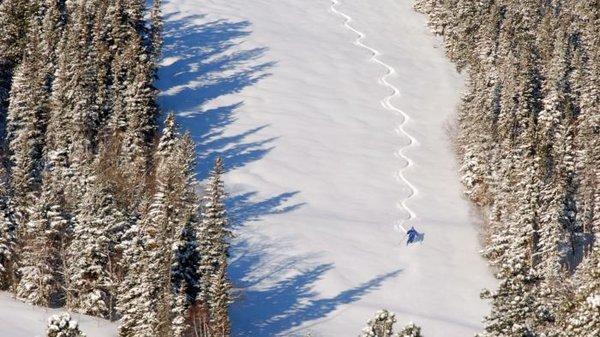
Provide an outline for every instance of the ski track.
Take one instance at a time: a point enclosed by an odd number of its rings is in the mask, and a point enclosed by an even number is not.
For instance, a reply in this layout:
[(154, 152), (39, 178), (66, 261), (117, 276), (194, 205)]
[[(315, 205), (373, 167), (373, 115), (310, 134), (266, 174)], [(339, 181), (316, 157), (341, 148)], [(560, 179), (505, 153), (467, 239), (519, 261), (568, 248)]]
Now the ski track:
[(408, 149), (414, 146), (418, 145), (418, 140), (405, 130), (405, 126), (411, 120), (410, 116), (400, 109), (394, 106), (392, 102), (393, 99), (400, 96), (400, 90), (386, 80), (396, 74), (396, 70), (391, 66), (378, 58), (382, 54), (374, 48), (367, 45), (362, 42), (366, 39), (366, 35), (351, 25), (352, 17), (338, 10), (342, 3), (337, 0), (331, 0), (332, 4), (330, 8), (331, 12), (345, 19), (344, 27), (359, 36), (354, 42), (355, 45), (367, 50), (372, 54), (369, 62), (377, 64), (385, 68), (386, 72), (383, 76), (378, 79), (378, 83), (392, 91), (392, 94), (381, 100), (380, 103), (385, 109), (392, 112), (396, 115), (402, 117), (403, 121), (395, 130), (398, 135), (408, 137), (409, 143), (398, 150), (395, 155), (405, 161), (405, 165), (395, 174), (395, 178), (399, 183), (403, 183), (409, 188), (410, 192), (408, 196), (398, 203), (398, 207), (407, 212), (408, 217), (399, 221), (396, 225), (396, 229), (407, 232), (406, 228), (402, 225), (410, 221), (414, 222), (418, 217), (406, 203), (418, 194), (418, 189), (408, 180), (404, 174), (405, 171), (414, 165), (413, 161), (403, 153)]

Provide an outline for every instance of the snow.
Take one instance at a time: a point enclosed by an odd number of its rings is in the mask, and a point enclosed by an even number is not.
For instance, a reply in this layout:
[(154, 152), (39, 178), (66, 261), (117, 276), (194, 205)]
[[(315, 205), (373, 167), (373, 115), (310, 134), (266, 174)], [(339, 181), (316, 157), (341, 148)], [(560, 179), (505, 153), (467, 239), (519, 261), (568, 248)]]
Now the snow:
[[(0, 336), (5, 337), (39, 337), (46, 336), (46, 331), (48, 320), (51, 316), (64, 312), (64, 310), (56, 309), (50, 309), (32, 306), (21, 302), (12, 298), (10, 294), (0, 292)], [(73, 314), (72, 318), (78, 322), (81, 330), (89, 337), (117, 337), (116, 324), (99, 319), (86, 316)]]
[[(454, 113), (464, 81), (445, 57), (440, 41), (427, 32), (425, 18), (413, 11), (410, 0), (340, 0), (334, 11), (330, 0), (165, 0), (165, 51), (160, 71), (161, 107), (177, 113), (179, 121), (199, 144), (198, 175), (205, 179), (217, 154), (223, 157), (227, 170), (226, 181), (230, 195), (228, 203), (236, 234), (230, 272), (238, 292), (232, 310), (234, 337), (302, 336), (309, 331), (315, 336), (356, 336), (377, 311), (384, 308), (396, 313), (399, 327), (412, 320), (423, 328), (424, 336), (466, 337), (481, 329), (481, 319), (489, 308), (479, 297), (480, 290), (496, 283), (479, 253), (478, 218), (461, 195), (456, 166), (446, 133), (446, 124)], [(43, 336), (47, 318), (59, 311), (32, 307), (0, 294), (0, 336), (22, 337)], [(76, 315), (87, 336), (116, 337), (116, 325)], [(407, 246), (402, 228), (414, 227), (425, 235), (422, 242)]]
[[(165, 60), (160, 71), (161, 107), (177, 113), (180, 122), (199, 143), (199, 176), (205, 178), (216, 155), (222, 155), (227, 169), (226, 181), (230, 192), (229, 204), (236, 234), (230, 273), (239, 292), (232, 310), (234, 336), (295, 336), (311, 331), (315, 336), (357, 335), (377, 310), (384, 308), (396, 313), (400, 326), (411, 320), (422, 326), (425, 336), (466, 336), (481, 329), (481, 319), (489, 309), (479, 297), (481, 288), (494, 286), (493, 278), (479, 252), (478, 219), (461, 195), (456, 166), (446, 133), (446, 125), (456, 109), (463, 81), (445, 57), (440, 41), (427, 32), (425, 17), (414, 12), (410, 0), (340, 0), (335, 13), (330, 0), (165, 0)], [(407, 246), (400, 226), (413, 226), (425, 235), (423, 242)], [(359, 45), (357, 32), (364, 34)]]

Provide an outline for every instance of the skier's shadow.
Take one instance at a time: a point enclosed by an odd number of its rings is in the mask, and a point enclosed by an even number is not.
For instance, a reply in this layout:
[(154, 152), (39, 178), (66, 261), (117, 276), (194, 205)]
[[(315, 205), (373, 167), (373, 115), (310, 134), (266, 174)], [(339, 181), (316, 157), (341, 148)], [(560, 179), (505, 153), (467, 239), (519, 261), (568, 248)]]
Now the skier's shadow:
[(420, 233), (418, 232), (415, 236), (413, 243), (423, 243), (425, 239), (425, 233)]

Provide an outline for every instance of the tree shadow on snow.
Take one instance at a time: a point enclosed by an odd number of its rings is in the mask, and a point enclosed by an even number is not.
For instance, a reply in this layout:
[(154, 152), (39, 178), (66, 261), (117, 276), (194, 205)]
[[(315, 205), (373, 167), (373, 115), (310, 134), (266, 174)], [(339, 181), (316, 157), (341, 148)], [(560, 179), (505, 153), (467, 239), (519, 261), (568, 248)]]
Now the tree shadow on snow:
[(206, 178), (217, 156), (222, 156), (227, 171), (263, 158), (273, 147), (274, 138), (249, 141), (249, 138), (256, 139), (259, 133), (266, 125), (234, 135), (223, 136), (226, 127), (235, 121), (235, 115), (243, 106), (243, 102), (215, 105), (214, 101), (218, 98), (237, 93), (270, 75), (269, 71), (276, 63), (263, 61), (267, 48), (243, 49), (239, 44), (251, 33), (249, 21), (220, 20), (203, 22), (203, 15), (192, 15), (181, 18), (178, 12), (165, 16), (163, 54), (157, 86), (161, 91), (159, 103), (163, 111), (172, 111), (176, 113), (183, 128), (189, 131), (197, 144), (198, 160), (197, 174), (200, 179)]
[[(287, 334), (304, 323), (319, 320), (343, 306), (356, 301), (366, 294), (377, 289), (387, 280), (399, 274), (399, 270), (378, 276), (357, 286), (343, 291), (332, 297), (321, 297), (314, 289), (316, 283), (335, 266), (330, 263), (314, 263), (320, 259), (320, 253), (302, 254), (288, 254), (283, 247), (292, 247), (296, 238), (281, 239), (276, 242), (257, 234), (252, 238), (236, 238), (233, 243), (229, 272), (235, 288), (235, 301), (231, 309), (233, 324), (233, 336), (274, 336)], [(265, 216), (292, 212), (304, 204), (291, 202), (298, 191), (256, 201), (257, 192), (239, 194), (230, 197), (227, 202), (234, 231)]]
[[(315, 284), (330, 270), (335, 266), (331, 264), (322, 264), (298, 270), (297, 265), (308, 259), (315, 258), (309, 256), (288, 258), (276, 263), (260, 261), (262, 256), (251, 254), (238, 257), (246, 262), (255, 263), (255, 269), (251, 270), (245, 277), (241, 275), (242, 287), (246, 290), (239, 296), (241, 297), (232, 307), (231, 312), (232, 318), (236, 323), (234, 327), (234, 336), (270, 336), (289, 335), (294, 333), (294, 329), (305, 323), (322, 319), (336, 310), (341, 306), (355, 302), (368, 293), (377, 289), (387, 280), (399, 274), (399, 270), (378, 276), (353, 288), (343, 291), (332, 297), (321, 297), (314, 289)], [(292, 274), (283, 278), (274, 275), (281, 275), (287, 272)], [(232, 276), (238, 270), (233, 269)], [(264, 282), (266, 286), (259, 286)]]
[(230, 220), (234, 229), (241, 227), (247, 222), (259, 220), (263, 216), (281, 214), (291, 212), (302, 207), (306, 203), (287, 204), (290, 199), (300, 193), (299, 191), (283, 193), (279, 195), (259, 201), (253, 201), (258, 192), (249, 192), (236, 195), (230, 197), (227, 202), (227, 208)]
[[(251, 24), (247, 21), (214, 20), (209, 22), (201, 15), (184, 16), (179, 13), (172, 13), (165, 16), (163, 56), (157, 86), (161, 91), (159, 103), (163, 111), (173, 111), (183, 128), (188, 131), (197, 143), (198, 163), (197, 171), (199, 179), (205, 179), (212, 168), (216, 156), (222, 156), (227, 171), (261, 159), (273, 149), (276, 138), (260, 138), (261, 133), (268, 125), (251, 128), (233, 135), (226, 132), (238, 113), (243, 113), (243, 101), (227, 101), (226, 96), (237, 93), (267, 77), (275, 62), (264, 61), (267, 48), (243, 48), (243, 40), (251, 34)], [(289, 255), (281, 248), (293, 245), (295, 240), (271, 242), (257, 233), (251, 238), (235, 238), (232, 247), (232, 256), (229, 272), (239, 295), (231, 309), (234, 336), (273, 336), (283, 334), (306, 322), (322, 318), (341, 306), (358, 300), (365, 294), (378, 288), (384, 281), (397, 275), (399, 271), (378, 276), (369, 281), (331, 297), (323, 298), (314, 290), (315, 285), (334, 265), (315, 263), (320, 254)], [(289, 192), (262, 199), (257, 191), (233, 195), (226, 200), (234, 231), (262, 218), (295, 211), (305, 204), (292, 202), (300, 191)]]

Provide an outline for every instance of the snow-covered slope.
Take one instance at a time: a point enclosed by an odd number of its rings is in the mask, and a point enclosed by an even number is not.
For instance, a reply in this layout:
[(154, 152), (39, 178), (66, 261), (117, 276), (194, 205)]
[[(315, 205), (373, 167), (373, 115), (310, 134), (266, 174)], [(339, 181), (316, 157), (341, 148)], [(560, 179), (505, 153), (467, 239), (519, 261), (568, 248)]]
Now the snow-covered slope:
[[(40, 337), (45, 336), (47, 321), (50, 316), (60, 313), (62, 311), (31, 306), (11, 298), (9, 294), (0, 292), (0, 337)], [(86, 333), (87, 337), (117, 337), (116, 324), (82, 315), (73, 315), (72, 317), (77, 320), (82, 331)]]
[[(480, 329), (480, 320), (488, 308), (478, 297), (481, 288), (494, 285), (491, 274), (478, 254), (477, 220), (461, 196), (452, 153), (443, 127), (457, 105), (463, 80), (444, 57), (440, 42), (427, 32), (425, 18), (413, 11), (409, 0), (276, 0), (165, 0), (166, 28), (165, 59), (160, 73), (161, 105), (178, 113), (181, 122), (199, 142), (199, 175), (205, 176), (209, 168), (208, 161), (221, 154), (228, 167), (227, 180), (231, 195), (230, 204), (237, 235), (230, 272), (240, 292), (232, 311), (235, 336), (289, 336), (311, 331), (318, 336), (354, 336), (377, 309), (386, 308), (396, 312), (401, 323), (412, 320), (422, 325), (426, 336), (465, 337)], [(406, 247), (396, 224), (414, 225), (425, 234), (424, 243)], [(413, 211), (414, 219), (402, 221)], [(364, 35), (359, 44), (357, 31)], [(409, 135), (416, 139), (411, 146)]]

